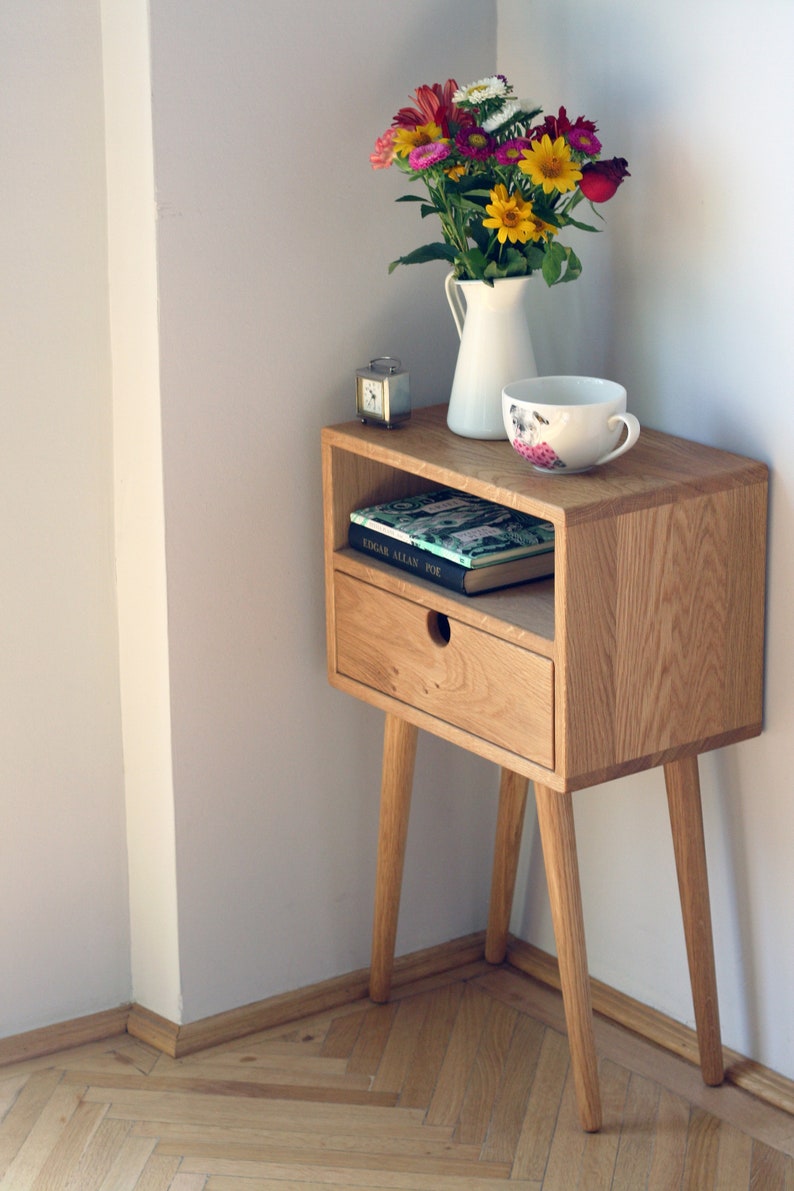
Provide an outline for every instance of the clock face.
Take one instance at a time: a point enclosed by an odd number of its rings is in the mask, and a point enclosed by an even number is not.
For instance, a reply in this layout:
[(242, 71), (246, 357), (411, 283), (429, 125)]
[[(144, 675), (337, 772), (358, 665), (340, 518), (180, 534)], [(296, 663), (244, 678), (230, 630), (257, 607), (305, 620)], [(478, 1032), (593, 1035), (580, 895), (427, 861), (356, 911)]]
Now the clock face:
[(372, 413), (378, 416), (383, 416), (383, 391), (382, 387), (378, 382), (371, 379), (364, 379), (362, 382), (362, 404), (364, 412)]

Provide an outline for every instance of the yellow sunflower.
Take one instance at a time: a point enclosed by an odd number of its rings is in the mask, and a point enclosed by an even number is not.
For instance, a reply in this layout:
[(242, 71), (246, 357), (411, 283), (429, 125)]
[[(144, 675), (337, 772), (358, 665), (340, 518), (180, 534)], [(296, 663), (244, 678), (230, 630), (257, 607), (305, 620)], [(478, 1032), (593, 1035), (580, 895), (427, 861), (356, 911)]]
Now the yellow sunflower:
[(550, 236), (557, 234), (559, 229), (555, 226), (545, 221), (536, 213), (532, 212), (530, 218), (529, 236), (533, 241), (548, 240)]
[(395, 153), (402, 157), (407, 157), (414, 148), (444, 139), (441, 127), (435, 123), (432, 122), (412, 128), (399, 127), (394, 130), (393, 145)]
[(526, 243), (528, 237), (537, 238), (533, 232), (533, 220), (531, 204), (527, 203), (519, 191), (509, 194), (505, 185), (500, 183), (490, 193), (491, 203), (486, 205), (486, 210), (490, 218), (483, 219), (483, 226), (496, 229), (499, 242), (503, 244), (509, 239), (511, 243)]
[(523, 160), (519, 162), (519, 169), (528, 176), (534, 185), (542, 186), (544, 193), (549, 194), (555, 190), (562, 192), (574, 189), (582, 174), (576, 163), (571, 161), (571, 152), (563, 137), (558, 137), (553, 143), (548, 134), (544, 134), (541, 140), (532, 144), (530, 148), (523, 150)]

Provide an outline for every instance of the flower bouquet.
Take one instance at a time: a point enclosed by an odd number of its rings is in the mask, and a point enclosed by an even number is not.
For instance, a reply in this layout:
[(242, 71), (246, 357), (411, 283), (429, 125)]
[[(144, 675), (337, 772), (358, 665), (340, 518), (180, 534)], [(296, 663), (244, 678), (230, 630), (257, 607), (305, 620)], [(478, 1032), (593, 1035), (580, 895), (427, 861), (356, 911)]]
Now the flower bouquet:
[(396, 201), (421, 203), (420, 216), (438, 215), (444, 241), (430, 242), (391, 263), (389, 268), (434, 260), (448, 261), (457, 279), (491, 282), (498, 278), (529, 275), (540, 269), (548, 286), (580, 276), (582, 266), (574, 251), (556, 238), (568, 225), (587, 232), (598, 229), (575, 218), (573, 213), (585, 199), (597, 216), (595, 205), (610, 200), (628, 173), (625, 158), (602, 159), (596, 124), (581, 115), (572, 121), (562, 106), (554, 117), (519, 101), (504, 75), (495, 75), (460, 88), (452, 78), (443, 85), (419, 86), (414, 95), (416, 106), (401, 108), (369, 157), (374, 169), (396, 166), (413, 182), (423, 182), (427, 195), (406, 194)]

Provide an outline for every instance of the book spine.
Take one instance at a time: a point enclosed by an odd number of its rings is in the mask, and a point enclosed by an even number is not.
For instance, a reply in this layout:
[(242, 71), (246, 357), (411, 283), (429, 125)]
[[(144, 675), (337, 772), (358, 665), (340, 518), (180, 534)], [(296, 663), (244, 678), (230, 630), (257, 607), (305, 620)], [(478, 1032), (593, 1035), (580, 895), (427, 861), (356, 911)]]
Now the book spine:
[(465, 581), (469, 572), (468, 568), (383, 532), (371, 529), (359, 523), (350, 521), (348, 540), (351, 548), (369, 554), (383, 562), (456, 592), (465, 593)]

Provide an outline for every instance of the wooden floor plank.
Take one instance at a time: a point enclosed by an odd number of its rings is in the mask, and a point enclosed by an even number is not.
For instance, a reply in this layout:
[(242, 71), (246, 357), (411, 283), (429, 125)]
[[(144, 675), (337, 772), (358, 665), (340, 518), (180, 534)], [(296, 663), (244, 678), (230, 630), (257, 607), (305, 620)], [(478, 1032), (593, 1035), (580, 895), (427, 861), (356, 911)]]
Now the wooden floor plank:
[(750, 1181), (749, 1185), (750, 1191), (790, 1191), (794, 1185), (794, 1165), (790, 1157), (756, 1140), (753, 1145)]
[[(180, 1156), (170, 1157), (154, 1153), (149, 1156), (135, 1184), (135, 1191), (171, 1191), (174, 1179), (178, 1173), (180, 1162)], [(194, 1175), (194, 1181), (198, 1177)]]
[(579, 1126), (579, 1122), (573, 1074), (569, 1065), (564, 1085), (555, 1129), (551, 1141), (543, 1184), (544, 1191), (570, 1191), (578, 1185), (587, 1135)]
[(98, 1190), (101, 1191), (136, 1191), (136, 1186), (153, 1151), (155, 1143), (149, 1139), (132, 1137), (128, 1135), (123, 1142)]
[(426, 994), (404, 999), (398, 1004), (397, 1009), (381, 1060), (371, 1085), (373, 1091), (391, 1091), (399, 1094), (402, 1090), (408, 1073), (415, 1056), (419, 1038), (428, 1012), (430, 997)]
[(444, 1125), (454, 1125), (459, 1117), (487, 1018), (491, 1007), (489, 998), (471, 985), (466, 985), (426, 1117), (429, 1124)]
[(655, 1135), (653, 1139), (653, 1151), (648, 1181), (648, 1191), (678, 1191), (682, 1184), (686, 1157), (691, 1105), (686, 1101), (662, 1087), (659, 1094)]
[[(168, 1191), (203, 1191), (206, 1186), (206, 1177), (203, 1173), (195, 1174), (189, 1174), (181, 1172), (175, 1175), (169, 1187)], [(247, 1191), (241, 1186), (238, 1191)], [(285, 1191), (283, 1185), (280, 1191)], [(252, 1191), (249, 1185), (248, 1191)]]
[(245, 1175), (221, 1171), (211, 1174), (206, 1186), (206, 1191), (260, 1191), (265, 1188), (269, 1191), (285, 1191), (285, 1187), (305, 1191), (308, 1186), (326, 1191), (330, 1187), (345, 1191), (542, 1191), (541, 1183), (524, 1180), (510, 1181), (473, 1177), (461, 1178), (455, 1175), (423, 1175), (386, 1172), (378, 1173), (374, 1181), (369, 1172), (351, 1170), (313, 1171), (309, 1168), (287, 1168), (275, 1166), (260, 1174), (252, 1171)]
[(30, 1184), (30, 1191), (62, 1191), (69, 1183), (71, 1175), (104, 1118), (105, 1105), (79, 1102), (74, 1112), (49, 1153), (37, 1176)]
[[(611, 1191), (620, 1140), (621, 1128), (631, 1072), (608, 1059), (602, 1058), (599, 1064), (599, 1078), (604, 1118), (605, 1123), (600, 1132), (588, 1134), (585, 1143), (579, 1175), (578, 1191)], [(684, 1130), (688, 1121), (685, 1117)]]
[(5, 1174), (48, 1104), (63, 1076), (62, 1070), (54, 1068), (40, 1070), (35, 1069), (18, 1093), (0, 1124), (0, 1181)]
[[(329, 1170), (351, 1170), (375, 1172), (384, 1169), (383, 1155), (358, 1151), (337, 1151), (306, 1146), (298, 1152), (293, 1148), (259, 1145), (248, 1146), (223, 1142), (197, 1141), (185, 1151), (181, 1143), (158, 1142), (157, 1153), (181, 1157), (183, 1170), (204, 1170), (216, 1173), (257, 1173), (260, 1167), (276, 1167), (288, 1169), (293, 1163), (302, 1167)], [(476, 1156), (468, 1160), (453, 1154), (440, 1158), (425, 1155), (389, 1154), (388, 1169), (391, 1173), (415, 1174), (428, 1177), (453, 1176), (461, 1178), (485, 1178), (506, 1180), (510, 1172), (508, 1164), (480, 1163)]]
[(546, 1029), (544, 1035), (524, 1118), (516, 1147), (511, 1178), (516, 1179), (543, 1180), (569, 1063), (567, 1039), (553, 1029)]
[(634, 1073), (630, 1077), (624, 1109), (623, 1123), (612, 1185), (614, 1191), (633, 1191), (646, 1187), (652, 1161), (653, 1141), (656, 1130), (660, 1091), (659, 1087), (651, 1081)]
[(37, 1180), (54, 1147), (58, 1144), (72, 1117), (80, 1105), (83, 1089), (59, 1085), (52, 1093), (6, 1170), (4, 1177), (0, 1182), (0, 1191), (16, 1191), (21, 1188), (31, 1188)]
[(276, 1130), (155, 1121), (138, 1121), (131, 1127), (134, 1135), (153, 1138), (177, 1147), (182, 1146), (185, 1151), (200, 1143), (235, 1145), (251, 1148), (260, 1145), (283, 1149), (290, 1147), (298, 1153), (308, 1148), (323, 1148), (330, 1151), (376, 1153), (384, 1156), (416, 1154), (439, 1158), (456, 1155), (469, 1161), (476, 1161), (480, 1155), (477, 1146), (461, 1146), (453, 1141), (452, 1130), (418, 1129), (411, 1134), (392, 1135), (386, 1129), (370, 1134), (355, 1132), (300, 1132), (293, 1130)]
[(366, 1011), (362, 1008), (359, 1012), (337, 1017), (330, 1025), (320, 1052), (324, 1057), (349, 1059), (366, 1016)]
[(426, 1108), (430, 1102), (447, 1048), (464, 990), (463, 984), (449, 983), (432, 994), (413, 1059), (407, 1072), (399, 1102), (402, 1107)]
[(694, 1107), (690, 1114), (683, 1182), (685, 1187), (696, 1187), (705, 1191), (716, 1189), (717, 1162), (719, 1145), (719, 1120), (698, 1107)]
[[(73, 1169), (68, 1180), (60, 1191), (98, 1191), (117, 1159), (130, 1133), (130, 1122), (109, 1120), (105, 1118), (101, 1122)], [(104, 1109), (104, 1105), (97, 1105), (99, 1109)]]
[(495, 1001), (490, 1001), (488, 1012), (466, 1092), (458, 1119), (455, 1137), (462, 1144), (473, 1144), (481, 1147), (487, 1135), (497, 1093), (502, 1081), (519, 1014), (511, 1008)]
[(495, 1097), (487, 1135), (481, 1153), (482, 1159), (494, 1161), (512, 1161), (519, 1138), (545, 1030), (541, 1024), (523, 1015), (519, 1015), (502, 1075), (502, 1080)]
[(348, 1062), (348, 1071), (353, 1074), (363, 1074), (369, 1077), (374, 1075), (377, 1070), (392, 1027), (397, 1008), (392, 1004), (376, 1004), (366, 1014)]
[(728, 1123), (720, 1122), (719, 1135), (719, 1144), (715, 1184), (719, 1191), (746, 1191), (750, 1184), (753, 1142), (749, 1136)]

